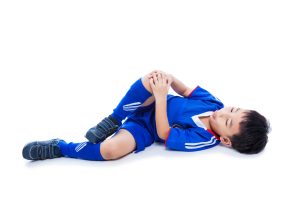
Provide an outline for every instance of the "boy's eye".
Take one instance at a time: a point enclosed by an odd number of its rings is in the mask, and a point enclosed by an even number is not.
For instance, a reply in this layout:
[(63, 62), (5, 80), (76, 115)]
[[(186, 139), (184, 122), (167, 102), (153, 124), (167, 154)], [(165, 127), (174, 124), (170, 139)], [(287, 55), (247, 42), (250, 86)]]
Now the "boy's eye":
[(232, 106), (231, 112), (233, 112), (233, 108), (234, 109)]
[(228, 118), (225, 123), (226, 127), (228, 123)]

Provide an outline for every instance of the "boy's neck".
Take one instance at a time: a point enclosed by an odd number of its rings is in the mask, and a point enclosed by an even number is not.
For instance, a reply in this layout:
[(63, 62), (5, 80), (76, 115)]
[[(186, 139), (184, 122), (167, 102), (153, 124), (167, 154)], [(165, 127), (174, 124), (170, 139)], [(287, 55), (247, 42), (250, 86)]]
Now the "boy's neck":
[(204, 124), (207, 129), (211, 129), (211, 127), (209, 121), (209, 116), (204, 116), (206, 117), (199, 117), (199, 118), (203, 124)]
[(212, 131), (213, 131), (219, 138), (222, 137), (213, 130), (212, 129), (210, 125), (209, 118), (209, 116), (205, 117), (199, 117), (199, 118), (203, 124), (204, 124), (206, 128), (211, 130)]

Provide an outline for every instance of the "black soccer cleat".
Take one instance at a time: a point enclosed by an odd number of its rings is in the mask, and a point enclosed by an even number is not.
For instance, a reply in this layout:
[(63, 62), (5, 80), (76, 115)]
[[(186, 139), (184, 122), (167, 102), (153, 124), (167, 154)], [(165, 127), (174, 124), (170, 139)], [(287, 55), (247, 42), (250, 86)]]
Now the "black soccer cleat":
[(119, 127), (118, 122), (111, 116), (109, 116), (105, 118), (94, 127), (90, 128), (86, 134), (85, 136), (90, 142), (94, 143), (98, 143), (103, 141), (108, 137), (114, 133)]
[(23, 158), (27, 159), (28, 160), (40, 160), (56, 158), (61, 157), (63, 156), (59, 147), (58, 144), (61, 141), (65, 142), (64, 141), (59, 139), (51, 139), (53, 140), (43, 141), (37, 141), (29, 143), (25, 145), (22, 152)]

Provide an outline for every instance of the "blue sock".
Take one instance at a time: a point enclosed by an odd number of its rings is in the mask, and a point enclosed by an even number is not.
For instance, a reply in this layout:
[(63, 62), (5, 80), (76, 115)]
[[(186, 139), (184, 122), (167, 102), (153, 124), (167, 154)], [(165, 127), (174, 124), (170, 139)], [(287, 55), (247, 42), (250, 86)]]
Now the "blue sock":
[(60, 148), (62, 155), (66, 157), (77, 158), (87, 160), (101, 161), (104, 160), (100, 152), (100, 144), (102, 143), (94, 144), (89, 142), (77, 143), (67, 143), (63, 141), (59, 141), (58, 145)]
[(119, 125), (121, 124), (122, 120), (124, 120), (128, 115), (134, 111), (144, 103), (152, 94), (143, 86), (142, 81), (143, 80), (139, 79), (134, 83), (132, 85), (125, 95), (114, 110), (111, 116), (118, 121)]

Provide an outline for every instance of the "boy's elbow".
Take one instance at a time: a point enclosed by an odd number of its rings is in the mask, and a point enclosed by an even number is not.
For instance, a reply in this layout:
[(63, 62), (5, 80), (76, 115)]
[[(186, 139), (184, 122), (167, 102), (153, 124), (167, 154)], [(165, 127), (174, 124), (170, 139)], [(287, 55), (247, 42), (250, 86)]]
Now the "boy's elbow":
[(193, 89), (188, 87), (187, 87), (183, 93), (183, 95), (181, 96), (187, 97), (192, 93)]
[(159, 132), (158, 131), (158, 135), (160, 139), (165, 140), (167, 139), (170, 131), (170, 128), (167, 129), (163, 131)]
[(158, 133), (159, 138), (162, 140), (166, 140), (166, 136), (162, 135), (159, 135)]

